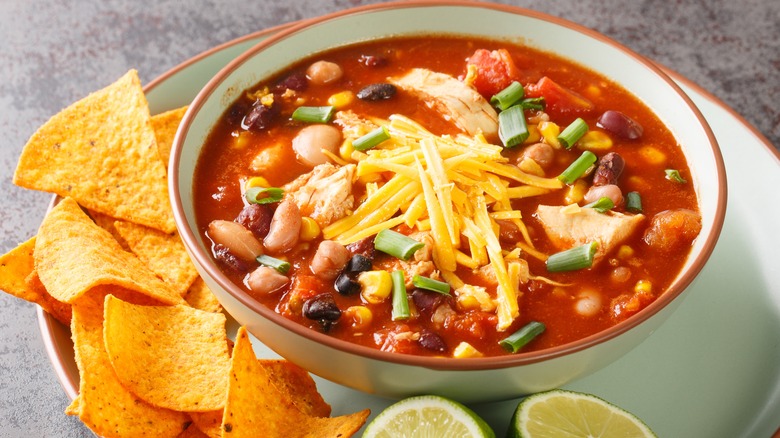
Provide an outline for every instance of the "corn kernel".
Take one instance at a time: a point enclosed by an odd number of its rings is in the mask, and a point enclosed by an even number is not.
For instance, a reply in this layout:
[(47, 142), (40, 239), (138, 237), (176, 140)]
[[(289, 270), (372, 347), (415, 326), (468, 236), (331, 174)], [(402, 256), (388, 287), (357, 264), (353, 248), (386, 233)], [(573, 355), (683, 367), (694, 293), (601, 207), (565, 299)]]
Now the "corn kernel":
[(632, 247), (628, 245), (621, 245), (618, 250), (617, 254), (617, 258), (622, 260), (626, 260), (630, 258), (634, 255), (634, 251)]
[(263, 105), (267, 107), (271, 107), (273, 105), (274, 101), (274, 95), (270, 93), (265, 95), (260, 98), (260, 101)]
[(552, 122), (541, 122), (538, 129), (541, 135), (544, 139), (546, 143), (552, 146), (557, 149), (562, 148), (557, 138), (560, 134), (560, 127), (556, 124)]
[(652, 291), (652, 284), (650, 281), (646, 280), (639, 280), (636, 284), (634, 288), (634, 291), (638, 294), (650, 294)]
[(352, 153), (354, 150), (351, 140), (348, 139), (343, 142), (339, 148), (339, 155), (343, 160), (348, 161), (352, 160)]
[(255, 187), (266, 187), (264, 188), (270, 187), (270, 185), (268, 181), (264, 178), (260, 176), (257, 176), (250, 178), (246, 181), (245, 186), (246, 190), (247, 189)]
[(233, 147), (236, 149), (244, 149), (249, 145), (251, 136), (252, 134), (248, 131), (242, 131), (239, 133), (234, 135), (233, 140)]
[(358, 282), (361, 286), (361, 297), (367, 302), (373, 304), (377, 304), (382, 302), (390, 296), (392, 289), (392, 278), (389, 272), (381, 270), (375, 271), (366, 271), (361, 273), (358, 277)]
[(462, 342), (457, 345), (453, 352), (453, 358), (468, 358), (481, 357), (484, 355), (467, 342)]
[(575, 183), (569, 186), (565, 196), (565, 200), (566, 204), (576, 204), (581, 201), (588, 190), (588, 185), (586, 181), (582, 179), (578, 179)]
[(595, 84), (589, 84), (584, 91), (585, 95), (590, 98), (595, 99), (601, 96), (602, 92), (601, 88)]
[(344, 310), (344, 314), (349, 322), (352, 329), (357, 330), (365, 329), (371, 324), (373, 317), (372, 311), (365, 306), (351, 306)]
[(593, 151), (605, 151), (611, 149), (613, 145), (613, 142), (609, 135), (601, 131), (588, 131), (577, 143), (578, 149)]
[(343, 91), (338, 93), (337, 93), (330, 96), (327, 101), (329, 105), (333, 106), (337, 109), (341, 109), (347, 106), (352, 103), (355, 97), (354, 93), (350, 91)]
[(519, 163), (518, 168), (524, 172), (530, 174), (541, 177), (544, 177), (544, 171), (540, 165), (534, 160), (529, 158), (525, 158)]
[(665, 163), (667, 159), (666, 155), (661, 151), (657, 148), (652, 146), (642, 146), (639, 151), (641, 157), (648, 163), (654, 165), (661, 165)]
[(302, 217), (300, 234), (299, 237), (302, 241), (311, 241), (320, 235), (321, 230), (319, 224), (315, 220), (310, 217)]
[(541, 140), (542, 136), (537, 126), (535, 125), (529, 125), (527, 127), (529, 134), (525, 141), (523, 143), (527, 145), (537, 143)]

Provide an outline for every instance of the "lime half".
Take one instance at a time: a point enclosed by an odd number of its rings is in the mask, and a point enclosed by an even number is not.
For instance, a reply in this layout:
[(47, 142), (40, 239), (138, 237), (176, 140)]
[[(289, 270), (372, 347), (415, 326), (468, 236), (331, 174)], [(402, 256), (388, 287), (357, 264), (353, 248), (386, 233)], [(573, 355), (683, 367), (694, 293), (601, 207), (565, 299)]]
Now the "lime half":
[(483, 437), (494, 438), (495, 434), (488, 424), (470, 409), (458, 402), (440, 396), (426, 395), (404, 399), (390, 406), (383, 411), (372, 421), (366, 427), (363, 438), (379, 438), (402, 437), (406, 438), (423, 437)]
[(656, 436), (647, 425), (634, 415), (602, 399), (592, 395), (562, 390), (554, 390), (526, 397), (518, 406), (512, 418), (507, 436), (511, 438), (530, 438), (565, 437), (571, 438), (652, 437)]

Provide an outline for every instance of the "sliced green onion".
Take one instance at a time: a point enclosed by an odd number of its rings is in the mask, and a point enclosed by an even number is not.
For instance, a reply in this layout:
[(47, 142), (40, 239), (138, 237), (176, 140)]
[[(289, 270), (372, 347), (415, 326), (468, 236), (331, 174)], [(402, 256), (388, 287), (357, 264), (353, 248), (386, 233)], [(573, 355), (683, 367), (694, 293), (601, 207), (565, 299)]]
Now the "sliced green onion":
[(640, 213), (643, 211), (641, 197), (639, 193), (635, 191), (633, 191), (626, 194), (626, 210), (633, 213)]
[(297, 108), (296, 108), (292, 115), (292, 119), (298, 121), (310, 123), (325, 123), (329, 122), (335, 111), (335, 106), (319, 106), (315, 107), (307, 106), (302, 106)]
[(589, 130), (587, 123), (581, 118), (577, 118), (568, 126), (560, 134), (557, 138), (561, 145), (568, 149), (569, 149)]
[(524, 97), (524, 88), (520, 83), (515, 81), (491, 98), (490, 103), (494, 106), (498, 107), (501, 111), (508, 109)]
[(390, 139), (390, 135), (386, 127), (382, 126), (356, 139), (352, 143), (352, 147), (356, 150), (362, 151), (370, 149), (377, 146), (386, 140)]
[(546, 103), (544, 97), (538, 97), (534, 98), (527, 98), (521, 101), (519, 105), (523, 107), (523, 109), (529, 110), (533, 109), (534, 110), (543, 110)]
[(586, 208), (591, 208), (601, 213), (605, 213), (615, 207), (615, 205), (611, 198), (607, 197), (602, 197), (598, 199), (598, 200), (584, 206)]
[(571, 184), (579, 178), (595, 163), (597, 159), (596, 155), (589, 151), (585, 151), (557, 177), (566, 184)]
[(499, 113), (498, 119), (499, 131), (499, 136), (504, 146), (510, 148), (522, 143), (528, 138), (529, 133), (524, 112), (522, 106), (514, 106)]
[(283, 196), (284, 192), (281, 188), (269, 187), (250, 187), (245, 192), (245, 198), (249, 203), (258, 204), (266, 204), (281, 201)]
[(403, 260), (408, 260), (418, 250), (424, 246), (424, 244), (416, 240), (397, 232), (388, 229), (384, 229), (377, 234), (374, 240), (375, 249), (386, 253)]
[(687, 183), (687, 179), (686, 181), (680, 174), (678, 170), (674, 169), (667, 169), (665, 170), (666, 178), (667, 179), (671, 181), (683, 184)]
[(392, 283), (392, 312), (391, 316), (393, 321), (409, 319), (410, 317), (410, 312), (407, 293), (405, 283), (404, 271), (401, 270), (397, 270), (391, 273)]
[(549, 272), (562, 272), (590, 268), (593, 262), (594, 256), (598, 247), (598, 243), (595, 241), (560, 252), (549, 256), (546, 262), (546, 267)]
[(423, 289), (436, 292), (442, 294), (446, 295), (450, 295), (450, 286), (448, 283), (436, 280), (431, 278), (425, 277), (418, 275), (414, 275), (412, 281), (413, 285), (417, 288)]
[(285, 276), (291, 267), (291, 265), (289, 262), (271, 257), (266, 255), (261, 255), (256, 258), (257, 262), (264, 266), (272, 268), (276, 270)]
[(504, 349), (512, 353), (516, 353), (518, 351), (536, 337), (545, 331), (546, 327), (543, 323), (535, 321), (531, 321), (520, 329), (498, 343), (504, 348)]

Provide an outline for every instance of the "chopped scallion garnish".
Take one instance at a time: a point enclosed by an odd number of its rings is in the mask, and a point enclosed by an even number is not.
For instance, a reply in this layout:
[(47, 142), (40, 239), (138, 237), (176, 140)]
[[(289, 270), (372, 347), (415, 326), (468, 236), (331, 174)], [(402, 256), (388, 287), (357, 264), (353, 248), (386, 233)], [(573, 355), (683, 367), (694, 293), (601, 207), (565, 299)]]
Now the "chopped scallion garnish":
[(548, 272), (562, 272), (590, 268), (593, 263), (594, 256), (598, 247), (598, 243), (595, 241), (560, 252), (549, 256), (546, 262)]
[(329, 122), (335, 110), (335, 106), (319, 106), (315, 107), (305, 106), (297, 107), (292, 115), (292, 119), (298, 121), (310, 123), (325, 123)]
[(257, 262), (264, 266), (272, 268), (276, 270), (285, 276), (291, 267), (291, 265), (289, 262), (271, 257), (266, 255), (261, 255), (256, 258)]
[(436, 292), (442, 294), (446, 295), (450, 295), (450, 286), (448, 283), (436, 280), (431, 278), (425, 277), (418, 275), (414, 275), (412, 281), (413, 285), (417, 288), (423, 289)]
[(571, 184), (579, 178), (595, 163), (597, 159), (596, 155), (589, 151), (585, 151), (557, 177), (566, 184)]
[(545, 326), (543, 323), (535, 321), (531, 321), (520, 329), (498, 343), (504, 348), (504, 349), (512, 353), (516, 353), (518, 351), (536, 337), (545, 331)]
[(683, 184), (687, 183), (687, 179), (686, 181), (681, 175), (679, 171), (675, 169), (667, 169), (665, 170), (666, 178), (667, 179), (674, 182)]
[(633, 191), (626, 194), (626, 210), (633, 213), (640, 213), (643, 211), (641, 197), (639, 193), (635, 191)]
[(386, 127), (381, 126), (362, 136), (356, 139), (352, 143), (352, 145), (355, 150), (364, 151), (375, 147), (387, 140), (390, 139), (390, 135)]
[(504, 146), (510, 148), (523, 143), (529, 137), (529, 132), (524, 112), (522, 106), (514, 106), (499, 113), (499, 136)]
[(403, 260), (408, 260), (418, 250), (424, 246), (424, 244), (416, 240), (402, 234), (389, 229), (384, 229), (377, 234), (374, 240), (375, 249), (386, 253)]
[(404, 271), (400, 270), (396, 270), (391, 273), (392, 283), (392, 312), (391, 316), (393, 321), (408, 319), (410, 316), (410, 312), (407, 293), (405, 285), (405, 280)]
[(491, 98), (490, 103), (503, 111), (509, 108), (519, 101), (524, 97), (524, 88), (520, 83), (515, 81)]
[(258, 204), (267, 204), (281, 201), (283, 197), (284, 192), (281, 188), (269, 187), (250, 187), (245, 192), (245, 198), (249, 203)]
[(543, 110), (545, 107), (545, 101), (544, 97), (537, 97), (535, 98), (527, 98), (521, 101), (520, 106), (527, 110)]
[(602, 197), (597, 200), (591, 203), (584, 206), (586, 208), (592, 208), (600, 213), (604, 213), (610, 210), (615, 207), (615, 205), (611, 198), (607, 197)]
[(581, 118), (577, 118), (568, 126), (560, 134), (557, 138), (561, 145), (568, 149), (569, 149), (589, 130), (587, 123)]

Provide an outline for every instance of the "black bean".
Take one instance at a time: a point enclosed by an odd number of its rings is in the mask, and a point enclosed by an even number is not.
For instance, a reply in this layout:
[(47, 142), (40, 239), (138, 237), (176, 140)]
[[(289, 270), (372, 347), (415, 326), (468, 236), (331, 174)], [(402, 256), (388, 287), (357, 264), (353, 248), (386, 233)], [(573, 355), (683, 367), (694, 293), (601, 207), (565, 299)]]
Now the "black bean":
[(372, 260), (365, 256), (361, 254), (354, 254), (346, 266), (345, 271), (352, 273), (357, 273), (371, 270), (372, 266)]
[(305, 91), (308, 87), (308, 81), (305, 74), (301, 72), (293, 73), (283, 79), (274, 86), (274, 92), (280, 93), (284, 93), (288, 89), (295, 91)]
[(422, 290), (423, 289), (416, 289), (411, 294), (413, 302), (419, 311), (423, 313), (432, 313), (437, 306), (444, 300), (444, 295), (435, 292)]
[(362, 100), (370, 101), (387, 100), (394, 96), (396, 92), (396, 88), (394, 85), (386, 83), (377, 83), (366, 86), (357, 93), (357, 97)]
[(212, 247), (212, 253), (215, 259), (232, 269), (241, 272), (248, 272), (250, 269), (250, 265), (242, 259), (237, 257), (229, 251), (229, 250), (226, 246), (219, 244), (214, 244)]
[(303, 315), (307, 318), (318, 321), (331, 323), (337, 321), (341, 315), (341, 311), (338, 307), (333, 296), (329, 293), (322, 293), (324, 294), (317, 295), (305, 301), (302, 309)]
[(258, 102), (256, 102), (245, 116), (241, 123), (242, 129), (249, 130), (260, 131), (269, 127), (274, 117), (278, 112), (276, 105), (267, 106)]
[(381, 56), (373, 55), (361, 55), (359, 62), (368, 67), (372, 67), (372, 68), (385, 66), (388, 62), (387, 58)]
[(263, 239), (268, 233), (272, 217), (274, 212), (272, 206), (265, 204), (249, 204), (244, 207), (235, 220), (237, 222), (241, 224), (251, 231), (254, 235), (260, 239)]
[(431, 331), (425, 330), (420, 333), (420, 336), (418, 342), (420, 346), (428, 350), (439, 352), (443, 352), (447, 351), (447, 347), (445, 343), (441, 337), (437, 334)]
[(342, 295), (347, 296), (353, 295), (359, 293), (361, 288), (360, 284), (356, 281), (346, 272), (342, 272), (335, 280), (334, 287), (338, 293)]
[(625, 161), (617, 152), (610, 152), (600, 158), (597, 164), (597, 167), (594, 173), (593, 182), (594, 186), (612, 185), (616, 185), (618, 179), (622, 173), (625, 166)]
[(375, 236), (371, 236), (361, 240), (347, 245), (346, 247), (351, 253), (355, 254), (359, 254), (373, 261), (375, 254), (374, 240)]
[(637, 122), (621, 112), (612, 110), (608, 110), (599, 117), (596, 125), (601, 128), (611, 132), (621, 138), (632, 140), (636, 139), (642, 136), (643, 132), (642, 126)]

